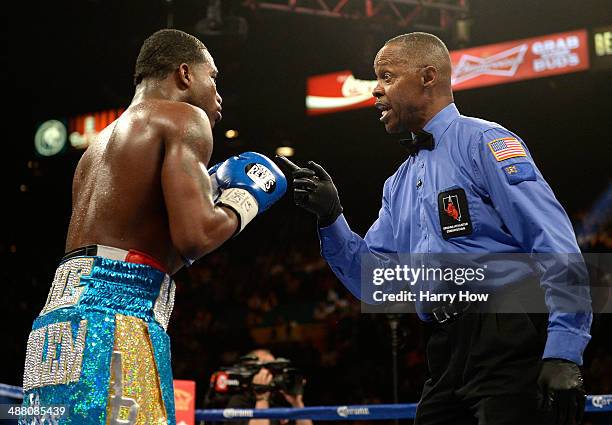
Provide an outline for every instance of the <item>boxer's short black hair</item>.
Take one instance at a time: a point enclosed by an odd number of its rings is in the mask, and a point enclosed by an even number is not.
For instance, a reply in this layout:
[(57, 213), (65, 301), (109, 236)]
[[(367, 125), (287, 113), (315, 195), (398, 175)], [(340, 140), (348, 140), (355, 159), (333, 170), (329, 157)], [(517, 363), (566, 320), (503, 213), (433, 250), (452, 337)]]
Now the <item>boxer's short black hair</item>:
[(171, 72), (177, 69), (181, 63), (202, 63), (206, 61), (204, 54), (205, 46), (200, 40), (193, 36), (180, 30), (170, 29), (164, 29), (156, 32), (146, 39), (141, 48), (136, 62), (134, 78), (134, 85), (138, 85), (145, 78), (163, 79)]

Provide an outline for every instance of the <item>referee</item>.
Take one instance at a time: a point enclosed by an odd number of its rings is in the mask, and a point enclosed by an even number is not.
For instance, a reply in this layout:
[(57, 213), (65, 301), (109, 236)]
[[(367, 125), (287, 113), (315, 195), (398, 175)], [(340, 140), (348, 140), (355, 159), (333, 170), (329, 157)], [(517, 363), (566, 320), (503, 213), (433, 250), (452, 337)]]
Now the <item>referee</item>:
[[(352, 232), (344, 216), (338, 193), (328, 173), (316, 163), (300, 168), (280, 157), (294, 177), (294, 196), (296, 204), (317, 215), (322, 254), (340, 280), (356, 296), (362, 299), (360, 255), (391, 253), (472, 254), (511, 253), (580, 254), (570, 221), (535, 164), (523, 141), (515, 134), (496, 123), (461, 115), (453, 101), (450, 56), (444, 43), (434, 35), (417, 32), (398, 36), (388, 41), (375, 56), (374, 67), (378, 83), (373, 92), (387, 133), (411, 132), (412, 138), (405, 143), (409, 151), (409, 157), (385, 183), (379, 216), (364, 238)], [(572, 424), (581, 422), (585, 397), (580, 369), (584, 350), (590, 338), (591, 314), (588, 287), (584, 286), (567, 295), (557, 283), (559, 275), (554, 267), (543, 267), (539, 279), (549, 310), (549, 315), (484, 313), (473, 305), (456, 303), (443, 304), (433, 311), (417, 311), (420, 317), (431, 324), (432, 333), (427, 346), (429, 374), (418, 405), (415, 425), (452, 424), (488, 425), (540, 423)], [(567, 312), (554, 302), (568, 295), (585, 308), (578, 312)]]

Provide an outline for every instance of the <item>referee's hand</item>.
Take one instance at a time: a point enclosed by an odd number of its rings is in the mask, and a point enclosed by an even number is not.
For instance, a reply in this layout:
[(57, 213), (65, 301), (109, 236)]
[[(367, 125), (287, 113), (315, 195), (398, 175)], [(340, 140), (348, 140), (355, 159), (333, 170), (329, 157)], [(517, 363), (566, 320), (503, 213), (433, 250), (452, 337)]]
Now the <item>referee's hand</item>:
[(581, 423), (585, 407), (586, 394), (583, 385), (583, 379), (580, 371), (577, 365), (571, 361), (560, 359), (544, 359), (538, 380), (538, 385), (542, 394), (543, 408), (550, 418), (551, 422), (556, 425), (576, 425)]
[(278, 154), (276, 162), (292, 184), (294, 193), (294, 200), (295, 204), (316, 215), (318, 220), (319, 227), (326, 227), (332, 224), (340, 215), (343, 211), (337, 190), (329, 174), (318, 164), (312, 161), (308, 161), (308, 167), (300, 167), (285, 157)]

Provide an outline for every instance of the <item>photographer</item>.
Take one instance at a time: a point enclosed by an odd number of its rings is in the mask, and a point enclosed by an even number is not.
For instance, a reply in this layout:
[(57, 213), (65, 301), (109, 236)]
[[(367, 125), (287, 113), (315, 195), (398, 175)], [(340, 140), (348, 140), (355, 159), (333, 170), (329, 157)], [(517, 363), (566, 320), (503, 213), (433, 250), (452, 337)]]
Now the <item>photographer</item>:
[[(287, 368), (289, 362), (284, 359), (276, 359), (268, 349), (258, 349), (250, 352), (243, 359), (241, 367), (256, 371), (250, 379), (248, 387), (230, 396), (224, 408), (245, 409), (266, 409), (272, 407), (286, 407), (287, 403), (294, 408), (304, 408), (303, 397), (303, 386), (306, 382), (296, 369)], [(245, 425), (271, 425), (293, 423), (297, 425), (312, 425), (312, 421), (308, 419), (299, 419), (295, 421), (262, 419), (253, 419), (249, 420), (237, 420), (224, 422), (224, 424)], [(286, 362), (284, 366), (282, 361)]]

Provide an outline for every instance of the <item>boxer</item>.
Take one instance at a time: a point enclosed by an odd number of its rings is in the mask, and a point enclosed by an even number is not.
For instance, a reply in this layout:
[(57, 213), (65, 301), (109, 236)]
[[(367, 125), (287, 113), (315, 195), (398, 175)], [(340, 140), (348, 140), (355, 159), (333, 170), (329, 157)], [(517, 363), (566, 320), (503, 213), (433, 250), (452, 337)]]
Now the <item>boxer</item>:
[[(175, 419), (169, 338), (166, 331), (173, 306), (175, 286), (170, 275), (215, 249), (239, 232), (257, 215), (265, 211), (283, 195), (287, 187), (285, 178), (276, 165), (263, 155), (251, 151), (232, 158), (207, 170), (213, 147), (212, 127), (221, 119), (221, 99), (216, 87), (217, 68), (207, 48), (195, 37), (178, 30), (161, 30), (150, 36), (143, 44), (136, 63), (134, 98), (124, 114), (101, 132), (79, 161), (73, 183), (73, 209), (66, 242), (66, 253), (56, 270), (47, 301), (35, 321), (28, 339), (24, 376), (24, 407), (29, 407), (29, 414), (21, 417), (20, 424), (42, 419), (64, 424), (175, 424)], [(44, 411), (53, 406), (65, 406), (69, 411), (61, 417)]]

